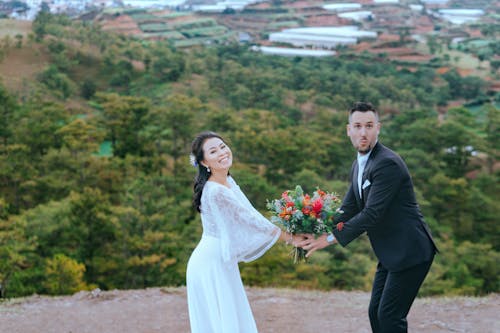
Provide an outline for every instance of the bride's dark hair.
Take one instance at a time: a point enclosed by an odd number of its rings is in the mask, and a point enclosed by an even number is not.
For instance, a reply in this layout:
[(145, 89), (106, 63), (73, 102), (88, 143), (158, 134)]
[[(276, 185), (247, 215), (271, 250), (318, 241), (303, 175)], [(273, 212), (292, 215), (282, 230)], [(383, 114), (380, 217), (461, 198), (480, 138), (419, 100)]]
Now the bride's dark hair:
[(191, 153), (194, 157), (195, 165), (198, 169), (198, 171), (194, 181), (193, 192), (193, 206), (199, 213), (200, 211), (201, 197), (204, 186), (211, 174), (210, 173), (205, 166), (201, 165), (201, 161), (204, 161), (203, 146), (204, 142), (208, 139), (213, 138), (218, 138), (225, 142), (223, 138), (218, 134), (214, 132), (209, 131), (205, 131), (198, 134), (192, 143), (191, 148)]

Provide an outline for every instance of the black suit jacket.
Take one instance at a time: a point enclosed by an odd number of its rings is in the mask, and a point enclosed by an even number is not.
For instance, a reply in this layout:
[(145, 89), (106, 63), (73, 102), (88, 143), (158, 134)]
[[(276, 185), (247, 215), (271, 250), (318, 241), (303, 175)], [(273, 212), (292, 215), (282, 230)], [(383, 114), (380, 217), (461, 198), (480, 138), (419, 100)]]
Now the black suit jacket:
[(334, 230), (334, 235), (339, 243), (345, 246), (366, 231), (373, 249), (380, 263), (390, 271), (399, 271), (432, 259), (437, 249), (427, 225), (424, 221), (415, 197), (412, 181), (406, 165), (399, 155), (378, 142), (372, 150), (364, 170), (362, 178), (362, 198), (359, 194), (357, 181), (358, 167), (356, 159), (351, 170), (351, 184), (342, 203), (343, 214), (341, 219), (344, 223), (343, 228)]

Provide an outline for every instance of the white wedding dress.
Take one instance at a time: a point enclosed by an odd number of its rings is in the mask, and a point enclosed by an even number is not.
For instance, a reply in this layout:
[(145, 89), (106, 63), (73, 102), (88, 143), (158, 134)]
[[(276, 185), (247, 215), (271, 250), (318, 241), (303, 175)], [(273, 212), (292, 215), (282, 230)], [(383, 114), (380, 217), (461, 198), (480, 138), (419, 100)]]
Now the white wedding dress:
[(257, 328), (241, 279), (238, 265), (240, 261), (249, 262), (261, 256), (277, 241), (281, 232), (279, 228), (270, 222), (255, 209), (232, 178), (228, 177), (230, 188), (215, 182), (209, 181), (205, 184), (201, 199), (201, 217), (203, 229), (203, 233), (200, 241), (190, 257), (187, 267), (186, 280), (190, 324), (192, 333), (257, 333)]

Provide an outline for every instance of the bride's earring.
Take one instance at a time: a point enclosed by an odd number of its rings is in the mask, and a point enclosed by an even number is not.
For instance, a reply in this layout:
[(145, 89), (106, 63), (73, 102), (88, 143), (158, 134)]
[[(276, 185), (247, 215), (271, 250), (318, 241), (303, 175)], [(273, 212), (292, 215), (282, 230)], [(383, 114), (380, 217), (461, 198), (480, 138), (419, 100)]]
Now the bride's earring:
[(211, 171), (209, 167), (207, 165), (206, 169), (209, 174)]

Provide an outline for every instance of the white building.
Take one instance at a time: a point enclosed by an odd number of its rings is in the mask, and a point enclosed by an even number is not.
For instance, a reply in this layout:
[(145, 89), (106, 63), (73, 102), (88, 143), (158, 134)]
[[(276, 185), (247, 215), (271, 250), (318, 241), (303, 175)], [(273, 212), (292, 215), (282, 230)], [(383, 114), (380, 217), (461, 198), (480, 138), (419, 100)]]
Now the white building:
[(478, 20), (482, 16), (485, 14), (484, 10), (478, 9), (440, 9), (439, 14), (441, 18), (450, 22), (454, 24), (461, 24)]
[(377, 38), (377, 32), (359, 30), (359, 28), (355, 26), (342, 26), (340, 27), (313, 27), (286, 29), (280, 32), (272, 33), (269, 36), (269, 41), (274, 42), (285, 43), (300, 47), (310, 47), (331, 49), (336, 47), (339, 45), (345, 45), (356, 44), (360, 38)]
[(425, 4), (426, 4), (443, 5), (448, 3), (449, 0), (421, 0), (419, 1)]
[(251, 50), (258, 51), (264, 54), (270, 55), (274, 55), (292, 57), (296, 56), (307, 57), (318, 57), (333, 56), (337, 53), (335, 51), (321, 50), (300, 49), (294, 48), (269, 47), (263, 46), (253, 46)]
[(223, 1), (220, 1), (212, 5), (207, 4), (201, 5), (193, 5), (192, 8), (195, 11), (218, 13), (222, 12), (226, 9), (233, 9), (237, 11), (243, 10), (247, 5), (255, 3), (265, 1), (263, 0), (227, 0)]
[(122, 3), (126, 6), (136, 8), (161, 8), (174, 7), (182, 5), (185, 3), (185, 0), (122, 0)]
[(422, 11), (424, 7), (422, 6), (424, 5), (418, 5), (410, 4), (409, 6), (412, 11), (416, 11), (418, 12)]
[(399, 3), (399, 0), (374, 0), (372, 1), (376, 4), (395, 4)]
[(350, 11), (359, 9), (363, 6), (362, 5), (358, 3), (337, 3), (333, 4), (327, 4), (322, 6), (325, 10), (339, 12), (346, 11)]
[(353, 12), (343, 12), (338, 14), (338, 16), (342, 18), (349, 19), (357, 21), (362, 21), (374, 16), (372, 12), (370, 11), (355, 11)]

